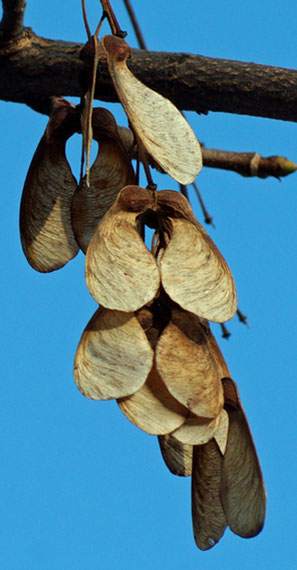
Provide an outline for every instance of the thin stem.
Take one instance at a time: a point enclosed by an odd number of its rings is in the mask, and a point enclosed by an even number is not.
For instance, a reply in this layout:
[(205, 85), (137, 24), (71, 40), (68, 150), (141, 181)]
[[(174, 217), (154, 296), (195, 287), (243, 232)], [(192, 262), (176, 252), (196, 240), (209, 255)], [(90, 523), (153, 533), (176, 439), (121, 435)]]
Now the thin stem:
[(246, 325), (249, 329), (250, 327), (247, 321), (247, 317), (238, 309), (237, 311), (237, 315), (239, 319), (239, 321)]
[(90, 154), (93, 135), (92, 124), (93, 104), (95, 89), (97, 71), (99, 59), (99, 56), (97, 44), (98, 41), (96, 37), (97, 36), (93, 36), (94, 48), (94, 57), (92, 79), (90, 93), (90, 97), (88, 113), (87, 134), (86, 159), (86, 180), (87, 186), (89, 186), (90, 166)]
[(139, 185), (140, 175), (140, 165), (139, 152), (136, 159), (136, 171), (135, 175), (136, 179), (135, 184), (138, 185)]
[(91, 34), (89, 26), (87, 19), (87, 17), (85, 5), (85, 0), (82, 0), (82, 10), (84, 23), (88, 39), (92, 38), (91, 37)]
[(100, 19), (94, 34), (97, 38), (98, 37), (102, 24), (106, 16), (106, 14), (104, 11)]
[(226, 327), (224, 323), (220, 323), (220, 324), (222, 331), (222, 337), (227, 339), (228, 340), (231, 335), (231, 334)]
[(214, 229), (215, 227), (215, 226), (213, 222), (213, 218), (208, 212), (205, 205), (204, 201), (196, 183), (194, 181), (192, 184), (196, 192), (202, 211), (203, 211), (205, 223), (210, 224), (211, 224)]
[(188, 201), (190, 201), (189, 199), (189, 195), (188, 191), (187, 186), (180, 184), (179, 185), (180, 191), (182, 195), (186, 197)]
[(143, 144), (141, 140), (133, 129), (130, 123), (130, 127), (133, 133), (134, 137), (137, 147), (137, 177), (139, 181), (139, 162), (141, 162), (143, 166), (147, 180), (148, 184), (146, 189), (152, 190), (156, 190), (157, 186), (153, 181), (150, 168), (148, 159), (148, 155)]
[(136, 36), (140, 49), (147, 50), (147, 46), (145, 41), (141, 30), (137, 20), (136, 15), (129, 0), (123, 0), (129, 16)]
[(137, 145), (139, 153), (139, 159), (143, 165), (148, 184), (147, 185), (147, 189), (154, 190), (156, 190), (157, 186), (153, 181), (150, 168), (149, 166), (146, 152), (142, 142), (141, 141), (138, 137), (136, 137)]
[(142, 163), (144, 168), (148, 184), (147, 185), (147, 189), (155, 191), (157, 188), (157, 186), (153, 181), (149, 165), (148, 166), (148, 162), (145, 156), (145, 152), (141, 157), (141, 153), (140, 151), (141, 161)]
[(101, 5), (103, 10), (106, 15), (113, 35), (115, 35), (122, 38), (126, 37), (127, 33), (127, 32), (121, 30), (120, 26), (115, 15), (110, 3), (110, 0), (100, 0)]

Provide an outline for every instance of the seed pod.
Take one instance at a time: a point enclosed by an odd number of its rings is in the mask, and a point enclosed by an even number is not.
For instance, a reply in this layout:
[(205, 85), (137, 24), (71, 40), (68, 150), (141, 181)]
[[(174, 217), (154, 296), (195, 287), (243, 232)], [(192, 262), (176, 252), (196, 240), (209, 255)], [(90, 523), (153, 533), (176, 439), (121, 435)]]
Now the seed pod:
[(90, 240), (94, 233), (99, 222), (114, 202), (120, 190), (125, 186), (135, 182), (135, 175), (128, 155), (125, 150), (118, 133), (114, 116), (105, 108), (94, 108), (93, 113), (93, 137), (99, 144), (98, 154), (89, 172), (90, 185), (88, 186), (84, 178), (82, 184), (78, 186), (73, 197), (72, 208), (72, 224), (76, 239), (81, 249), (86, 252)]
[(212, 439), (220, 428), (221, 423), (226, 424), (226, 417), (227, 413), (223, 409), (218, 416), (212, 420), (208, 420), (204, 418), (198, 418), (194, 416), (189, 417), (181, 427), (174, 431), (172, 435), (180, 442), (186, 445), (203, 445)]
[(31, 266), (39, 272), (51, 272), (62, 267), (77, 254), (79, 249), (73, 233), (71, 222), (71, 201), (77, 185), (65, 155), (65, 146), (67, 139), (78, 129), (78, 119), (75, 109), (68, 105), (63, 105), (56, 109), (49, 120), (46, 130), (34, 154), (26, 179), (23, 191), (20, 210), (20, 230), (22, 246), (26, 257)]
[(134, 393), (143, 385), (152, 366), (153, 358), (153, 351), (142, 328), (133, 313), (126, 313), (119, 311), (111, 311), (101, 307), (96, 311), (83, 333), (75, 356), (74, 379), (80, 391), (86, 396), (93, 399), (103, 400), (121, 397)]
[(229, 417), (229, 429), (227, 445), (222, 464), (222, 475), (220, 493), (222, 505), (231, 530), (242, 537), (247, 538), (257, 535), (262, 529), (264, 524), (266, 505), (266, 494), (260, 466), (252, 436), (238, 394), (235, 383), (230, 379), (224, 379), (223, 383), (224, 387), (226, 405)]
[(187, 220), (179, 219), (172, 219), (172, 230), (168, 244), (159, 260), (162, 284), (168, 295), (183, 308), (194, 313), (199, 316), (214, 322), (223, 322), (232, 318), (237, 310), (237, 299), (235, 287), (231, 272), (226, 262), (202, 226), (196, 221), (195, 225)]
[(217, 429), (214, 435), (214, 438), (223, 456), (225, 454), (227, 443), (229, 431), (229, 416), (225, 409), (224, 411), (223, 409), (221, 416), (219, 424)]
[(184, 423), (185, 419), (188, 414), (188, 410), (173, 398), (168, 391), (155, 368), (153, 368), (148, 377), (144, 385), (136, 392), (132, 395), (126, 398), (118, 399), (118, 403), (121, 410), (131, 422), (144, 431), (153, 435), (159, 435), (168, 434)]
[(222, 465), (222, 456), (215, 441), (211, 440), (203, 446), (194, 446), (193, 457), (192, 490), (192, 515), (194, 539), (198, 547), (202, 550), (207, 550), (213, 547), (221, 538), (228, 524), (223, 510), (220, 498), (221, 473)]
[(185, 197), (179, 193), (174, 191), (165, 190), (157, 193), (157, 212), (159, 220), (159, 242), (163, 243), (163, 248), (159, 248), (157, 259), (160, 270), (162, 285), (169, 296), (183, 308), (194, 313), (198, 316), (216, 322), (222, 322), (231, 318), (237, 309), (237, 299), (235, 286), (231, 272), (225, 260), (207, 233), (195, 217), (189, 203)]
[[(209, 419), (216, 418), (220, 413), (224, 404), (220, 372), (214, 359), (208, 341), (208, 337), (200, 319), (194, 315), (173, 307), (170, 322), (162, 334), (157, 344), (156, 351), (156, 365), (158, 371), (171, 394), (190, 411), (201, 418)], [(203, 443), (202, 442), (183, 441), (183, 443)], [(216, 431), (214, 425), (212, 435)]]
[(161, 436), (158, 437), (161, 452), (165, 463), (169, 470), (174, 474), (180, 476), (188, 476), (192, 474), (192, 466), (193, 446), (189, 445), (185, 445), (178, 441), (171, 433), (167, 435)]
[(182, 115), (170, 101), (141, 83), (130, 71), (127, 66), (126, 60), (131, 57), (131, 50), (125, 40), (108, 35), (102, 38), (102, 43), (107, 55), (108, 68), (116, 91), (132, 126), (147, 151), (166, 172), (181, 184), (189, 184), (194, 181), (202, 166), (202, 156), (200, 146), (191, 128)]
[(156, 296), (160, 285), (159, 271), (152, 253), (146, 247), (140, 233), (140, 229), (137, 219), (139, 214), (152, 200), (150, 192), (135, 186), (129, 186), (122, 190), (115, 203), (108, 211), (98, 226), (89, 244), (86, 257), (86, 282), (91, 294), (97, 302), (107, 308), (128, 311), (135, 311), (149, 302)]

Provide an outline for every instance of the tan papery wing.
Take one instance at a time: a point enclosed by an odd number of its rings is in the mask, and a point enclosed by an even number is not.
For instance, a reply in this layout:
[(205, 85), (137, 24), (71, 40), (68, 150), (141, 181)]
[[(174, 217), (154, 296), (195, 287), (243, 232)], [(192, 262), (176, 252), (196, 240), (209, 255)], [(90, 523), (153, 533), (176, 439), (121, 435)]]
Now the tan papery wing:
[(73, 196), (72, 209), (72, 224), (76, 239), (81, 249), (85, 252), (99, 222), (114, 202), (120, 190), (125, 186), (135, 182), (135, 176), (129, 156), (125, 150), (117, 129), (116, 122), (112, 114), (105, 108), (94, 108), (93, 113), (93, 137), (99, 144), (98, 153), (89, 173), (89, 187), (84, 178)]
[(202, 550), (207, 550), (213, 547), (221, 538), (227, 526), (227, 522), (222, 507), (220, 499), (220, 492), (222, 461), (222, 456), (214, 440), (213, 439), (203, 446), (195, 446), (193, 452), (192, 495), (192, 511), (193, 531), (196, 544)]
[(226, 262), (211, 239), (199, 223), (194, 224), (186, 220), (180, 219), (172, 219), (172, 231), (169, 242), (160, 261), (161, 279), (164, 289), (171, 298), (183, 308), (194, 313), (199, 316), (214, 322), (223, 322), (233, 317), (237, 308), (237, 299), (235, 286), (231, 272)]
[(120, 190), (126, 185), (134, 182), (134, 173), (129, 161), (117, 143), (111, 140), (105, 140), (100, 145), (98, 154), (90, 170), (90, 186), (88, 187), (84, 179), (82, 185), (78, 187), (74, 195), (72, 205), (72, 224), (77, 241), (81, 249), (86, 253), (87, 248), (99, 222), (114, 202)]
[(216, 431), (214, 435), (214, 438), (223, 456), (225, 453), (227, 444), (229, 429), (229, 416), (225, 409), (224, 411), (223, 409), (221, 416), (219, 424)]
[(178, 441), (173, 435), (169, 434), (169, 435), (160, 436), (158, 437), (161, 453), (164, 461), (169, 470), (175, 475), (182, 476), (186, 477), (192, 474), (192, 466), (193, 446), (189, 445), (185, 445)]
[(188, 412), (184, 407), (171, 396), (154, 367), (148, 377), (144, 385), (136, 392), (132, 395), (126, 398), (118, 399), (118, 403), (121, 410), (131, 422), (144, 431), (153, 435), (162, 435), (170, 433), (182, 424), (187, 416)]
[(71, 222), (71, 201), (77, 185), (65, 155), (65, 146), (67, 139), (76, 131), (76, 119), (74, 109), (69, 105), (58, 108), (52, 115), (45, 132), (35, 152), (25, 181), (20, 208), (20, 229), (21, 241), (25, 256), (32, 267), (41, 272), (51, 272), (62, 267), (77, 254), (79, 249), (73, 233)]
[(137, 153), (137, 148), (134, 135), (130, 128), (119, 126), (117, 128), (122, 143), (130, 159), (135, 158)]
[(111, 36), (103, 36), (102, 44), (107, 54), (108, 68), (116, 91), (132, 126), (147, 151), (168, 174), (182, 184), (189, 184), (194, 181), (202, 166), (202, 156), (200, 146), (192, 129), (182, 115), (170, 101), (141, 83), (129, 70), (125, 61), (130, 57), (131, 51), (128, 45), (124, 40)]
[[(211, 351), (213, 357), (216, 361), (217, 366), (220, 372), (220, 376), (223, 380), (223, 378), (230, 378), (230, 373), (227, 365), (219, 346), (214, 336), (211, 331), (209, 324), (204, 320), (204, 324), (207, 334), (209, 347)], [(225, 396), (225, 388), (224, 390), (224, 398)]]
[(107, 213), (98, 226), (90, 242), (86, 256), (86, 282), (91, 294), (98, 303), (108, 308), (121, 310), (129, 312), (137, 310), (152, 300), (158, 292), (160, 282), (159, 271), (152, 253), (148, 250), (138, 230), (137, 219), (138, 213), (118, 210), (116, 204)]
[(143, 385), (151, 368), (153, 360), (153, 351), (142, 328), (133, 313), (126, 313), (119, 311), (111, 311), (100, 307), (92, 317), (83, 333), (75, 356), (74, 379), (80, 391), (87, 397), (94, 399), (103, 400), (121, 397), (134, 393)]
[(157, 344), (156, 351), (156, 366), (161, 377), (171, 394), (194, 414), (202, 418), (215, 418), (220, 414), (224, 403), (220, 372), (212, 355), (208, 342), (208, 337), (199, 318), (192, 314), (173, 308), (171, 320), (163, 332)]
[(188, 445), (202, 445), (206, 443), (214, 437), (220, 428), (220, 424), (226, 425), (227, 419), (226, 420), (227, 412), (223, 410), (217, 417), (212, 420), (205, 420), (205, 418), (189, 417), (182, 426), (173, 432), (174, 437), (183, 444)]
[(225, 379), (224, 382), (226, 402), (234, 402), (227, 406), (229, 417), (229, 432), (227, 445), (222, 465), (222, 477), (220, 493), (222, 505), (231, 530), (242, 537), (247, 538), (257, 535), (263, 529), (266, 507), (266, 496), (264, 483), (255, 447), (247, 421), (239, 399), (235, 383), (230, 379)]

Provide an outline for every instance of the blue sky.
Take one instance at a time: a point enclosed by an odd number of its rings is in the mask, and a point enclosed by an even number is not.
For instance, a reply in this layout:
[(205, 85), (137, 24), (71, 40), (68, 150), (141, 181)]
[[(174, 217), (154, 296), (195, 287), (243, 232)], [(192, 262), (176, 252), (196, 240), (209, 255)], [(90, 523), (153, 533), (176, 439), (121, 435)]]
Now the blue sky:
[[(296, 227), (297, 173), (279, 182), (275, 179), (257, 180), (205, 168), (197, 180), (217, 229), (206, 228), (229, 263), (236, 281), (240, 308), (248, 317), (250, 330), (233, 319), (228, 326), (232, 334), (228, 341), (221, 339), (219, 326), (213, 327), (233, 377), (237, 383), (258, 450), (268, 493), (267, 519), (263, 532), (254, 539), (244, 540), (227, 531), (219, 544), (210, 552), (199, 552), (192, 538), (190, 502), (190, 481), (172, 476), (162, 462), (156, 439), (143, 433), (127, 421), (114, 402), (101, 403), (88, 400), (79, 393), (72, 378), (73, 357), (82, 331), (96, 307), (84, 283), (84, 258), (82, 254), (57, 273), (42, 275), (30, 268), (21, 250), (18, 226), (18, 212), (22, 188), (28, 167), (47, 120), (24, 106), (1, 102), (2, 145), (1, 160), (3, 196), (1, 215), (2, 238), (1, 323), (2, 370), (0, 387), (2, 406), (1, 468), (0, 477), (2, 523), (0, 527), (1, 569), (6, 570), (42, 570), (153, 569), (187, 570), (292, 568), (296, 559), (296, 405), (297, 395), (296, 368), (297, 304)], [(296, 2), (251, 1), (245, 4), (215, 0), (209, 5), (191, 0), (154, 1), (134, 0), (134, 7), (149, 47), (156, 50), (193, 52), (208, 56), (262, 63), (292, 68), (296, 67)], [(297, 162), (297, 132), (295, 123), (217, 113), (204, 116), (188, 113), (187, 117), (200, 140), (210, 147), (229, 150), (256, 151), (265, 156), (281, 154)], [(40, 2), (28, 0), (25, 24), (44, 37), (85, 42), (86, 38), (81, 16), (80, 2)], [(114, 0), (113, 7), (132, 47), (137, 45), (121, 0)], [(91, 28), (95, 29), (99, 15), (99, 2), (88, 0), (87, 7)], [(68, 147), (73, 171), (78, 172), (78, 136)], [(166, 176), (158, 178), (159, 189), (177, 189), (177, 184)], [(125, 120), (117, 105), (109, 106), (123, 125)], [(193, 193), (193, 206), (199, 221), (204, 221)]]

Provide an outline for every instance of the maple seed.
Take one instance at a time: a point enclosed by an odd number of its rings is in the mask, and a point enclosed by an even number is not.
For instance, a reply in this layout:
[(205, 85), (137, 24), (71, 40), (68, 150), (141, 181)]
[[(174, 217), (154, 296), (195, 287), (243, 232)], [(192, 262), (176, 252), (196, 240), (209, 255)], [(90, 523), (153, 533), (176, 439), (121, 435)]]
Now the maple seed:
[(223, 458), (215, 441), (213, 439), (203, 446), (195, 446), (193, 450), (192, 493), (192, 515), (194, 539), (198, 547), (202, 550), (207, 550), (213, 547), (220, 539), (224, 533), (228, 523), (221, 502), (220, 497), (221, 471)]
[(151, 368), (153, 359), (153, 352), (147, 340), (143, 330), (133, 313), (127, 313), (99, 308), (89, 322), (81, 338), (75, 357), (74, 378), (77, 385), (81, 392), (86, 396), (93, 399), (103, 400), (122, 397), (134, 393), (143, 385)]
[(158, 437), (161, 452), (164, 461), (169, 470), (175, 475), (182, 476), (186, 477), (192, 475), (192, 467), (193, 445), (185, 445), (180, 442), (171, 434)]
[[(192, 490), (192, 513), (194, 537), (197, 545), (201, 550), (206, 550), (214, 546), (220, 539), (227, 525), (236, 534), (242, 537), (247, 538), (254, 536), (260, 532), (264, 523), (266, 504), (266, 494), (261, 471), (254, 444), (244, 412), (241, 405), (235, 382), (229, 378), (222, 378), (224, 392), (225, 406), (229, 421), (227, 444), (219, 448), (215, 439), (209, 441), (204, 445), (193, 447)], [(216, 437), (220, 440), (221, 434), (217, 432)]]
[(78, 253), (79, 248), (75, 239), (71, 223), (71, 201), (77, 185), (65, 155), (65, 145), (67, 140), (78, 128), (79, 123), (77, 114), (74, 108), (68, 104), (61, 104), (53, 113), (50, 118), (44, 134), (36, 150), (29, 168), (23, 191), (20, 209), (20, 230), (22, 246), (26, 257), (31, 266), (39, 272), (50, 272), (61, 268)]
[(194, 414), (200, 418), (209, 419), (216, 418), (223, 408), (223, 391), (218, 367), (207, 342), (207, 336), (199, 318), (192, 314), (173, 308), (171, 320), (161, 335), (156, 348), (156, 366), (163, 380), (171, 394)]
[(183, 116), (171, 102), (163, 96), (147, 87), (134, 76), (127, 67), (126, 60), (131, 57), (131, 50), (125, 40), (112, 36), (107, 35), (102, 38), (102, 45), (106, 52), (109, 72), (115, 88), (133, 129), (147, 151), (166, 173), (182, 184), (189, 184), (193, 182), (202, 168), (202, 157), (200, 145), (193, 131)]
[(221, 501), (231, 530), (240, 536), (247, 538), (257, 535), (262, 529), (264, 524), (266, 505), (266, 493), (260, 466), (252, 436), (240, 401), (235, 383), (229, 378), (223, 380), (223, 384), (229, 417), (229, 429), (227, 445), (222, 464), (222, 478), (220, 490)]
[(116, 122), (112, 114), (105, 108), (94, 108), (92, 124), (94, 138), (99, 144), (98, 153), (89, 173), (90, 183), (88, 187), (85, 177), (77, 188), (73, 197), (72, 206), (72, 224), (76, 239), (81, 249), (85, 252), (100, 220), (115, 201), (118, 193), (125, 185), (135, 182), (135, 176), (130, 159), (124, 147), (118, 132)]
[[(183, 195), (176, 193), (179, 197), (179, 204), (174, 207), (175, 212), (181, 212), (171, 219), (172, 227), (167, 245), (159, 261), (161, 275), (163, 287), (171, 298), (185, 309), (214, 322), (221, 322), (231, 319), (235, 314), (237, 307), (237, 296), (234, 281), (230, 270), (225, 260), (207, 233), (194, 216), (189, 204)], [(157, 200), (161, 203), (162, 197)]]
[[(159, 272), (153, 256), (146, 246), (141, 236), (137, 219), (139, 212), (143, 207), (143, 203), (150, 203), (152, 199), (149, 191), (130, 186), (123, 189), (112, 207), (108, 211), (98, 226), (90, 242), (86, 256), (86, 281), (89, 291), (96, 301), (107, 308), (127, 311), (127, 312), (136, 310), (152, 300), (155, 296), (159, 287)], [(130, 211), (125, 210), (126, 199)]]
[(121, 410), (131, 422), (144, 431), (152, 435), (157, 435), (168, 434), (183, 424), (188, 414), (188, 410), (176, 400), (172, 397), (155, 368), (153, 368), (148, 377), (144, 385), (134, 394), (126, 398), (119, 399), (118, 403)]
[[(119, 194), (116, 201), (103, 218), (97, 228), (89, 245), (86, 258), (86, 282), (91, 294), (97, 302), (108, 308), (129, 311), (137, 310), (154, 299), (162, 285), (169, 297), (183, 308), (201, 317), (217, 322), (229, 319), (234, 315), (237, 307), (237, 300), (234, 282), (229, 267), (211, 239), (196, 219), (186, 199), (179, 192), (169, 191), (154, 192), (135, 186), (127, 186)], [(151, 253), (143, 242), (143, 232), (144, 224), (155, 229), (155, 245)]]

